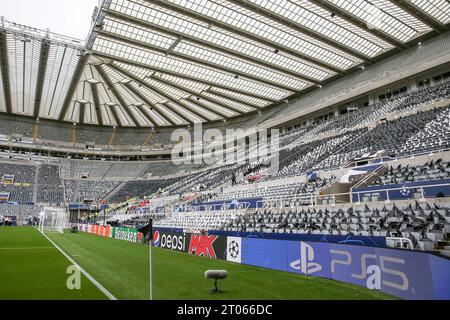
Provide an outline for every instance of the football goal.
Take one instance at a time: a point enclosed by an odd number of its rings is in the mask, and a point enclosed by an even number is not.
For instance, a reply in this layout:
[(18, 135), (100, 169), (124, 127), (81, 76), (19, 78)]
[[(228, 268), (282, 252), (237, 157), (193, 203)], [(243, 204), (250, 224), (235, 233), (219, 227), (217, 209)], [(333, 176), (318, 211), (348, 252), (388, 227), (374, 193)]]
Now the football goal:
[(69, 212), (68, 208), (44, 207), (41, 212), (39, 218), (39, 229), (42, 233), (51, 232), (56, 232), (63, 233), (64, 229), (69, 227)]

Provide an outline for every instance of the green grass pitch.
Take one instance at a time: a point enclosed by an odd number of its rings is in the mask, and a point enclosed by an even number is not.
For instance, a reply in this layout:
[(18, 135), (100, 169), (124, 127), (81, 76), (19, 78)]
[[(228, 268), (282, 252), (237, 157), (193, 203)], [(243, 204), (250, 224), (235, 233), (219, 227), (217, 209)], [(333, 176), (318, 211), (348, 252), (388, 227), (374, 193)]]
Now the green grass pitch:
[[(185, 300), (232, 299), (258, 299), (262, 300), (291, 299), (393, 299), (387, 295), (356, 286), (325, 279), (310, 277), (264, 269), (178, 253), (155, 248), (154, 253), (154, 298), (162, 300), (167, 299)], [(83, 276), (81, 280), (81, 290), (68, 290), (65, 283), (69, 275), (65, 272), (71, 264), (56, 248), (35, 229), (30, 227), (0, 228), (0, 300), (11, 299), (80, 299), (91, 300), (108, 299), (105, 295)], [(149, 298), (149, 251), (147, 246), (80, 233), (74, 234), (68, 232), (63, 234), (49, 234), (48, 236), (85, 270), (118, 299), (135, 300), (145, 300)], [(229, 278), (220, 284), (225, 293), (213, 295), (209, 292), (214, 283), (204, 279), (204, 271), (211, 269), (224, 269), (229, 271)]]

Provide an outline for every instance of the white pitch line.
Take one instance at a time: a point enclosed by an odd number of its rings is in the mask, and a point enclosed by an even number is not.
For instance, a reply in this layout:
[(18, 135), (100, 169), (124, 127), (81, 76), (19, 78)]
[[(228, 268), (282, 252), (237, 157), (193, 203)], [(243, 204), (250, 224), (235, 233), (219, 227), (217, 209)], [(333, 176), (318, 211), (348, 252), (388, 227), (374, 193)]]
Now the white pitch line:
[(75, 266), (102, 292), (111, 300), (117, 300), (117, 298), (105, 288), (96, 280), (79, 265), (67, 254), (55, 243), (46, 235), (40, 231), (39, 232), (57, 249)]

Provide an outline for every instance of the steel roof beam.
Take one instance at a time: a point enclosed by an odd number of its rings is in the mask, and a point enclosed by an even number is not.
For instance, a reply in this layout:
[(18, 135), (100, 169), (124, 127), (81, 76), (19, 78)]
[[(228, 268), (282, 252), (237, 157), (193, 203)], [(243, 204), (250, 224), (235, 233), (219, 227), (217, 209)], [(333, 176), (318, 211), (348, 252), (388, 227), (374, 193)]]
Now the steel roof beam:
[(158, 128), (162, 126), (158, 125), (156, 121), (153, 121), (151, 120), (152, 118), (151, 114), (145, 109), (143, 104), (139, 105), (134, 106), (139, 109), (139, 110), (143, 115), (149, 122), (150, 123), (152, 128)]
[(221, 117), (226, 118), (230, 117), (228, 114), (223, 111), (214, 109), (214, 108), (209, 106), (201, 101), (199, 98), (195, 99), (194, 97), (190, 96), (185, 100), (190, 101), (190, 102), (200, 106), (205, 109), (209, 111), (217, 114), (218, 113)]
[(103, 120), (101, 112), (101, 106), (98, 91), (97, 84), (91, 83), (91, 90), (94, 103), (94, 105), (97, 117), (97, 122), (98, 120), (99, 125), (103, 126), (104, 123)]
[(259, 14), (285, 26), (293, 29), (299, 32), (307, 35), (314, 39), (322, 42), (328, 45), (338, 49), (344, 52), (365, 62), (371, 61), (370, 57), (357, 51), (334, 40), (327, 37), (300, 24), (286, 18), (260, 6), (254, 4), (247, 1), (237, 0), (226, 0), (235, 4), (245, 8), (255, 13)]
[(123, 124), (119, 117), (115, 108), (117, 107), (117, 105), (115, 106), (110, 106), (110, 108), (113, 118), (114, 116), (115, 121), (119, 127), (123, 127)]
[[(165, 121), (170, 124), (176, 126), (177, 124), (169, 118), (165, 116), (161, 109), (154, 104), (149, 101), (142, 93), (137, 90), (130, 84), (125, 84), (126, 87), (135, 95), (145, 103), (148, 107), (152, 108), (155, 113)], [(152, 119), (152, 115), (144, 108), (140, 108), (142, 112), (146, 114), (149, 119)], [(156, 120), (151, 122), (155, 122), (156, 127)], [(138, 84), (142, 85), (141, 83)]]
[(36, 91), (35, 99), (34, 110), (33, 114), (34, 118), (38, 118), (39, 116), (41, 100), (42, 100), (43, 91), (45, 76), (46, 71), (48, 62), (50, 46), (50, 42), (47, 40), (43, 40), (41, 44), (40, 58), (39, 63), (37, 78)]
[[(159, 95), (170, 101), (181, 105), (182, 104), (177, 101), (177, 99), (172, 97), (171, 95), (166, 93), (162, 90), (158, 89), (151, 85), (141, 81), (138, 77), (123, 69), (113, 64), (110, 64), (109, 66), (129, 78), (145, 87), (149, 90), (155, 92)], [(176, 110), (175, 110), (171, 108), (169, 109), (171, 110), (181, 118), (188, 123), (189, 123), (193, 124), (192, 120), (188, 118), (184, 115)], [(203, 119), (204, 119), (205, 116), (196, 114), (198, 116)]]
[(141, 126), (136, 117), (129, 107), (126, 103), (124, 99), (118, 91), (115, 85), (105, 72), (101, 67), (102, 66), (94, 66), (99, 74), (100, 75), (116, 98), (119, 103), (130, 118), (137, 127), (141, 127)]
[(220, 51), (236, 57), (246, 61), (260, 65), (271, 70), (295, 77), (301, 80), (315, 84), (320, 84), (320, 80), (284, 68), (254, 57), (252, 57), (225, 47), (215, 45), (215, 44), (205, 41), (199, 39), (175, 30), (168, 29), (151, 23), (147, 21), (138, 19), (112, 10), (108, 10), (108, 14), (113, 17), (123, 21), (132, 23), (143, 26), (146, 28), (178, 38), (182, 37), (185, 40), (198, 45), (214, 50)]
[(6, 108), (7, 113), (10, 114), (12, 113), (11, 89), (10, 87), (9, 64), (8, 60), (7, 39), (5, 32), (0, 32), (0, 64), (3, 82), (3, 93), (5, 98)]
[[(180, 113), (177, 109), (173, 108), (168, 102), (166, 102), (162, 104), (189, 124), (194, 124), (194, 120), (193, 122), (192, 119), (187, 118), (184, 114)], [(205, 121), (205, 115), (203, 115), (196, 111), (192, 109), (187, 105), (181, 101), (177, 101), (171, 100), (169, 101), (180, 106), (186, 109), (190, 112), (194, 114), (200, 118), (201, 120)]]
[(68, 90), (62, 107), (58, 118), (59, 121), (64, 121), (65, 118), (69, 107), (76, 91), (78, 85), (89, 57), (89, 54), (82, 52), (76, 68), (73, 76)]
[(229, 32), (251, 39), (257, 42), (281, 51), (283, 51), (311, 63), (339, 74), (346, 74), (345, 70), (336, 67), (325, 62), (321, 61), (292, 49), (288, 48), (268, 39), (265, 39), (246, 31), (238, 29), (230, 25), (184, 8), (180, 6), (161, 0), (143, 0), (145, 1), (158, 6), (178, 13), (198, 20), (211, 25), (214, 25)]
[(415, 18), (419, 20), (427, 25), (440, 34), (445, 32), (449, 30), (449, 28), (431, 15), (421, 9), (408, 1), (402, 0), (388, 0), (402, 9)]
[(221, 102), (213, 98), (211, 98), (202, 94), (203, 93), (198, 93), (190, 89), (178, 84), (176, 84), (171, 81), (163, 79), (159, 77), (152, 76), (151, 78), (158, 81), (162, 82), (177, 89), (188, 93), (192, 95), (211, 102), (220, 106), (228, 110), (233, 111), (239, 114), (243, 114), (243, 111), (236, 108), (232, 106), (225, 105)]
[(215, 91), (213, 87), (211, 87), (207, 89), (204, 91), (214, 95), (219, 96), (232, 101), (246, 105), (253, 108), (258, 109), (265, 108), (263, 107), (258, 105), (232, 96), (227, 95), (227, 94)]
[(333, 4), (325, 0), (311, 0), (313, 3), (326, 10), (337, 15), (348, 22), (353, 24), (359, 27), (370, 34), (383, 40), (393, 46), (400, 49), (404, 49), (408, 48), (408, 45), (386, 33), (378, 29), (372, 29), (368, 27), (367, 22)]
[(85, 117), (86, 103), (79, 103), (80, 107), (79, 112), (79, 121), (80, 125), (83, 125), (85, 122)]
[[(136, 82), (147, 88), (149, 90), (155, 92), (166, 99), (183, 107), (187, 109), (201, 119), (205, 120), (205, 115), (201, 114), (196, 111), (191, 109), (189, 106), (173, 97), (169, 94), (145, 82), (141, 81), (141, 79), (133, 74), (111, 63), (109, 66), (119, 72)], [(179, 113), (175, 108), (167, 107), (180, 117), (188, 123), (193, 123), (191, 119), (187, 118), (181, 113)], [(218, 113), (211, 112), (218, 117), (222, 117)]]
[(299, 93), (301, 89), (296, 89), (277, 82), (262, 78), (252, 75), (236, 70), (230, 69), (227, 67), (217, 64), (191, 57), (185, 54), (174, 52), (172, 51), (170, 52), (165, 49), (119, 35), (110, 32), (102, 31), (98, 31), (98, 34), (104, 37), (125, 43), (130, 45), (137, 46), (145, 50), (155, 51), (167, 55), (169, 55), (182, 60), (191, 62), (192, 63), (199, 64), (218, 70), (245, 78), (267, 85), (294, 93)]
[(234, 92), (248, 96), (268, 101), (274, 103), (279, 101), (277, 100), (246, 91), (227, 86), (204, 80), (198, 78), (194, 78), (177, 72), (170, 71), (134, 61), (130, 61), (126, 59), (112, 56), (107, 54), (96, 52), (95, 55), (102, 58), (119, 62), (144, 69), (165, 74), (200, 83), (211, 86), (222, 88), (232, 92)]

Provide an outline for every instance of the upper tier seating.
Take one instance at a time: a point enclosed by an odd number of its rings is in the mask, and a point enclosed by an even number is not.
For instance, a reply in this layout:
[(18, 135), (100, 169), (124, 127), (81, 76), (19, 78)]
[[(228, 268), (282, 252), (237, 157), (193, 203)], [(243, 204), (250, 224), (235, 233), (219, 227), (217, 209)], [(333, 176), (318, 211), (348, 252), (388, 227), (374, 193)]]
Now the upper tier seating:
[(37, 203), (46, 203), (58, 205), (58, 206), (64, 203), (64, 191), (62, 181), (59, 176), (59, 167), (55, 165), (43, 165), (39, 167), (38, 174)]
[(33, 186), (35, 178), (35, 173), (36, 167), (31, 165), (21, 165), (9, 163), (0, 163), (0, 179), (5, 175), (13, 175), (14, 179), (13, 184), (3, 184), (0, 180), (0, 192), (5, 192), (10, 193), (9, 202), (17, 202), (22, 204), (33, 203)]
[(338, 151), (354, 141), (358, 137), (366, 130), (357, 130), (355, 131), (349, 132), (339, 136), (327, 139), (321, 140), (298, 146), (293, 151), (282, 150), (280, 154), (280, 171), (274, 176), (278, 177), (289, 176), (295, 174), (300, 174), (305, 173), (327, 158), (332, 154)]
[(436, 161), (431, 161), (423, 165), (415, 166), (399, 166), (395, 168), (390, 166), (386, 173), (373, 182), (372, 185), (381, 185), (400, 184), (408, 182), (426, 181), (448, 179), (450, 178), (450, 162), (444, 162), (440, 159)]
[(105, 199), (107, 195), (113, 191), (120, 183), (115, 181), (91, 180), (65, 180), (66, 201), (69, 203), (79, 203), (88, 200), (92, 201), (96, 204)]
[(447, 107), (439, 113), (435, 119), (427, 124), (421, 131), (411, 137), (405, 144), (401, 152), (403, 154), (407, 153), (414, 154), (431, 150), (450, 148), (450, 107)]
[(305, 198), (305, 202), (302, 201), (302, 195), (309, 195), (317, 192), (328, 184), (331, 180), (321, 179), (319, 178), (314, 181), (301, 183), (296, 183), (277, 185), (269, 187), (265, 186), (257, 188), (252, 188), (236, 190), (234, 189), (226, 190), (221, 194), (212, 197), (208, 201), (212, 202), (217, 201), (255, 199), (262, 198), (266, 202), (276, 198), (281, 199), (292, 199), (293, 203), (295, 200), (299, 205), (304, 204), (310, 204), (312, 200)]
[(161, 189), (163, 189), (169, 185), (173, 184), (176, 180), (166, 179), (168, 180), (148, 180), (130, 181), (125, 183), (123, 187), (114, 194), (110, 200), (111, 203), (118, 202), (116, 203), (122, 202), (134, 197), (142, 197), (150, 195), (156, 193)]

